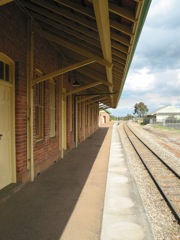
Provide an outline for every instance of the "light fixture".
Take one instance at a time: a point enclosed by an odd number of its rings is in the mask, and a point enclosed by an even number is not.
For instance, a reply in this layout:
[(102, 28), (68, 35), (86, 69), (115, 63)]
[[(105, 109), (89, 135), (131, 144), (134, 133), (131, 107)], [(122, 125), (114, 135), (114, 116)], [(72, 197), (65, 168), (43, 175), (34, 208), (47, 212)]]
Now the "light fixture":
[(77, 80), (77, 78), (74, 83), (72, 85), (73, 87), (77, 87), (80, 86), (80, 85)]
[(72, 85), (73, 87), (77, 87), (80, 86), (80, 83), (77, 81), (76, 72), (74, 72), (74, 77), (75, 81)]

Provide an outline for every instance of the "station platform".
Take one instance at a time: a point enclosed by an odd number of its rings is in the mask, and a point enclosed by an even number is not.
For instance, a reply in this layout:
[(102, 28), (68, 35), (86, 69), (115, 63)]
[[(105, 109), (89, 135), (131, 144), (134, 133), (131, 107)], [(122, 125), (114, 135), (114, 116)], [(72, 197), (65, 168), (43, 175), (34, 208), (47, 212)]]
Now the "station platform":
[[(144, 240), (149, 240), (154, 239), (148, 226), (147, 220), (143, 221), (141, 217), (145, 218), (145, 214), (142, 208), (140, 198), (136, 195), (137, 190), (128, 170), (128, 167), (123, 159), (126, 157), (119, 139), (117, 131), (117, 125), (111, 123), (103, 126), (95, 133), (83, 142), (77, 147), (67, 153), (64, 158), (56, 163), (45, 172), (36, 177), (35, 181), (27, 184), (5, 201), (0, 203), (0, 239), (3, 240), (98, 240)], [(131, 197), (135, 197), (137, 201), (140, 205), (136, 205)]]

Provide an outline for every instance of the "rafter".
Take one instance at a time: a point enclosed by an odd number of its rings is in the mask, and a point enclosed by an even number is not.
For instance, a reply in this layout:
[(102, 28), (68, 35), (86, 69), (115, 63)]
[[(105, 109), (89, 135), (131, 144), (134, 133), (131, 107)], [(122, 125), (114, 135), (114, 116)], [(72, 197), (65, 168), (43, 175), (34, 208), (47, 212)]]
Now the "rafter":
[(125, 60), (124, 60), (120, 58), (115, 55), (113, 57), (113, 63), (115, 64), (117, 63), (114, 63), (114, 61), (122, 65), (123, 69), (126, 63)]
[(47, 38), (49, 40), (61, 45), (62, 46), (66, 48), (72, 50), (70, 51), (75, 52), (85, 57), (87, 57), (93, 59), (99, 63), (104, 66), (111, 67), (112, 67), (112, 63), (108, 61), (105, 59), (103, 59), (96, 55), (79, 47), (64, 40), (51, 34), (47, 33), (46, 32), (41, 30), (37, 30), (40, 36)]
[(87, 9), (87, 8), (80, 5), (74, 2), (67, 0), (54, 0), (58, 3), (64, 6), (68, 7), (73, 10), (80, 13), (85, 15), (86, 16), (91, 17), (89, 18), (95, 19), (94, 13), (93, 9)]
[(86, 70), (86, 71), (82, 69), (78, 69), (78, 72), (87, 76), (93, 79), (94, 80), (98, 81), (102, 81), (103, 83), (104, 84), (108, 86), (113, 86), (113, 84), (107, 81), (102, 79), (95, 74), (92, 73)]
[(14, 0), (1, 0), (0, 2), (0, 6), (4, 5), (13, 1)]
[(102, 101), (103, 100), (108, 98), (106, 97), (98, 97), (97, 99), (93, 100), (90, 101), (85, 104), (88, 105), (89, 105), (93, 103)]
[(112, 49), (112, 54), (120, 58), (121, 59), (125, 60), (126, 62), (127, 56), (127, 55), (121, 52), (117, 49), (113, 48), (115, 49)]
[(84, 61), (83, 61), (69, 66), (59, 70), (53, 72), (42, 76), (38, 78), (32, 80), (32, 83), (33, 85), (37, 83), (42, 82), (46, 80), (60, 75), (65, 73), (76, 69), (92, 63), (95, 61), (91, 59), (89, 59)]
[(130, 46), (130, 42), (129, 39), (116, 33), (112, 32), (111, 35), (111, 37), (112, 39), (117, 41), (127, 46)]
[(67, 92), (62, 95), (67, 96), (68, 96), (82, 91), (87, 89), (92, 88), (99, 85), (103, 84), (102, 80), (101, 82), (97, 82), (83, 86), (69, 92)]
[(112, 41), (112, 48), (115, 49), (116, 49), (121, 52), (125, 54), (128, 54), (128, 47), (125, 46), (114, 41)]
[(100, 95), (97, 95), (99, 94), (91, 96), (85, 97), (84, 97), (76, 102), (80, 103), (88, 100), (89, 100), (93, 98), (95, 98)]
[[(78, 1), (70, 0), (55, 0), (51, 1), (37, 0), (14, 0), (32, 19), (34, 24), (32, 30), (36, 32), (35, 36), (40, 35), (46, 39), (62, 57), (64, 68), (48, 74), (39, 79), (32, 80), (35, 85), (39, 80), (43, 81), (56, 75), (62, 74), (67, 71), (72, 71), (71, 67), (79, 63), (92, 60), (92, 64), (88, 63), (84, 67), (78, 66), (75, 69), (80, 73), (78, 77), (82, 87), (72, 90), (77, 93), (83, 89), (87, 89), (86, 93), (95, 94), (99, 92), (113, 92), (118, 91), (118, 96), (110, 95), (108, 101), (109, 107), (115, 107), (120, 96), (134, 52), (151, 0), (125, 0), (121, 1), (95, 0), (82, 0)], [(1, 0), (0, 4), (8, 2), (12, 0)], [(70, 63), (71, 66), (67, 67)]]
[[(54, 23), (52, 20), (52, 24), (49, 25), (49, 21), (46, 21), (46, 23), (41, 23), (41, 26), (45, 29), (53, 33), (57, 34), (57, 31), (60, 30), (62, 31), (58, 32), (60, 35), (64, 35), (65, 32), (67, 34), (67, 38), (72, 38), (72, 36), (76, 38), (79, 44), (80, 40), (81, 41), (88, 43), (88, 45), (93, 45), (95, 47), (100, 49), (101, 46), (100, 45), (99, 41), (84, 34), (82, 38), (82, 34), (77, 31), (76, 29), (72, 29), (68, 27), (64, 26), (60, 24)], [(59, 24), (59, 28), (58, 26)]]
[(61, 30), (61, 27), (65, 26), (69, 28), (70, 29), (74, 29), (78, 32), (80, 32), (80, 33), (96, 40), (100, 40), (99, 39), (98, 33), (94, 31), (95, 32), (90, 31), (88, 28), (84, 28), (83, 26), (75, 24), (74, 22), (70, 22), (69, 20), (59, 17), (52, 15), (54, 14), (49, 14), (49, 13), (45, 15), (44, 16), (39, 14), (35, 12), (32, 12), (31, 14), (33, 17), (34, 18), (49, 25), (53, 26), (60, 30)]
[(109, 11), (116, 14), (117, 15), (118, 15), (127, 19), (133, 22), (135, 22), (135, 17), (132, 11), (129, 10), (119, 6), (117, 4), (109, 3)]
[[(99, 35), (102, 49), (103, 55), (106, 60), (110, 62), (112, 62), (111, 42), (110, 33), (109, 11), (109, 9), (108, 0), (93, 0), (93, 4), (96, 18)], [(113, 69), (106, 66), (106, 73), (108, 82), (113, 83), (112, 70)], [(113, 90), (113, 88), (111, 87), (109, 89), (111, 93)]]
[(119, 22), (115, 21), (116, 20), (111, 20), (110, 22), (110, 26), (114, 29), (115, 29), (129, 36), (132, 36), (133, 35), (131, 27)]
[(88, 27), (94, 30), (95, 31), (97, 31), (97, 27), (95, 22), (94, 21), (90, 21), (85, 18), (84, 18), (82, 22), (82, 18), (77, 15), (79, 14), (74, 14), (67, 10), (68, 9), (63, 9), (59, 7), (55, 6), (52, 4), (48, 2), (46, 2), (42, 0), (35, 0), (35, 3), (44, 8), (46, 8), (44, 9), (42, 9), (41, 9), (37, 7), (32, 4), (24, 2), (24, 5), (28, 8), (34, 11), (39, 12), (44, 15), (49, 17), (50, 16), (55, 14), (48, 13), (48, 11), (44, 10), (46, 9), (48, 10), (50, 10), (57, 14), (67, 18), (70, 20), (75, 22), (86, 27)]

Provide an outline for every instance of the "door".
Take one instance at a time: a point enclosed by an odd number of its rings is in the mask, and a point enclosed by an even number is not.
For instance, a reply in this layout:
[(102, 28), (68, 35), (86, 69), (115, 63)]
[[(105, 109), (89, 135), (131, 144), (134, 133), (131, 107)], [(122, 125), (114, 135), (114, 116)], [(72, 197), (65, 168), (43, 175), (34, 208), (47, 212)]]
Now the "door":
[(12, 121), (12, 111), (11, 113), (12, 105), (11, 107), (12, 99), (12, 90), (10, 86), (4, 86), (0, 83), (0, 189), (1, 189), (6, 186), (12, 182)]
[(0, 189), (1, 189), (13, 182), (16, 182), (16, 173), (15, 152), (15, 124), (14, 117), (15, 119), (14, 112), (14, 62), (7, 56), (0, 52)]

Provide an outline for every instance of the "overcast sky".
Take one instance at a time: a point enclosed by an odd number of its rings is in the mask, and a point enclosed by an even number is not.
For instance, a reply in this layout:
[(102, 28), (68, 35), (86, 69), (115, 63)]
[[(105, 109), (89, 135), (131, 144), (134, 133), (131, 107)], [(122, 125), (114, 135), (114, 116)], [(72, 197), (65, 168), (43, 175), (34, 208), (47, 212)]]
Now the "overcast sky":
[(180, 13), (179, 15), (180, 7), (180, 0), (152, 0), (150, 8), (134, 55), (124, 87), (119, 103), (116, 109), (109, 109), (112, 114), (116, 116), (125, 116), (128, 114), (133, 114), (135, 104), (141, 102), (148, 106), (149, 112), (151, 112), (161, 107), (171, 104), (180, 106)]

